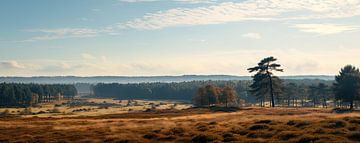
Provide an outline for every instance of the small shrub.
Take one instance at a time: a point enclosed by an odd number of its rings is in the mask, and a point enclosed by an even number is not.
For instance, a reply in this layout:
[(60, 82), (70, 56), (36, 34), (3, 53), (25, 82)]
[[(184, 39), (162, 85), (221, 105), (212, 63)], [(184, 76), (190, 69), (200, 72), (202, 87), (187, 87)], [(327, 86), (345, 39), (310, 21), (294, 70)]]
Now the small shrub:
[(225, 132), (224, 134), (223, 132), (222, 138), (223, 136), (223, 141), (226, 142), (236, 141), (238, 139), (236, 138), (235, 138), (233, 134), (230, 132)]
[(298, 128), (302, 128), (310, 124), (308, 121), (293, 120), (291, 120), (287, 122), (287, 125), (292, 126), (294, 126)]
[(319, 138), (319, 137), (314, 136), (310, 135), (306, 135), (308, 134), (304, 135), (301, 137), (300, 138), (297, 142), (298, 143), (312, 143), (320, 139)]
[(250, 128), (249, 126), (249, 130), (262, 130), (267, 129), (270, 127), (268, 125), (258, 124), (254, 125), (253, 124)]
[(199, 131), (204, 131), (208, 130), (208, 127), (206, 123), (199, 123), (196, 125), (196, 129)]
[(143, 138), (148, 139), (154, 139), (158, 137), (158, 135), (154, 133), (151, 132), (146, 134), (143, 136)]
[(10, 111), (7, 109), (3, 111), (0, 115), (2, 116), (6, 116), (10, 115)]
[(331, 120), (323, 122), (325, 123), (324, 127), (329, 128), (341, 128), (346, 126), (347, 125), (345, 121), (341, 120)]
[(266, 138), (264, 139), (268, 138), (271, 138), (273, 135), (273, 133), (269, 132), (260, 131), (257, 131), (253, 132), (249, 132), (247, 135), (248, 138)]
[(211, 134), (207, 133), (209, 134), (200, 134), (193, 137), (191, 141), (195, 143), (203, 143), (212, 142), (218, 139), (218, 136), (214, 135), (215, 134)]
[(360, 119), (352, 119), (348, 121), (350, 122), (349, 123), (355, 124), (359, 124), (360, 126)]
[(184, 134), (185, 133), (185, 129), (184, 129), (180, 127), (177, 127), (173, 128), (169, 130), (169, 134), (174, 135), (180, 135), (180, 136)]
[(38, 114), (45, 114), (47, 112), (43, 111), (39, 111), (39, 112), (36, 113)]
[(359, 141), (360, 141), (360, 133), (358, 132), (353, 132), (355, 133), (351, 133), (347, 136), (350, 140)]
[(289, 131), (283, 131), (285, 132), (281, 132), (278, 136), (279, 139), (282, 140), (287, 140), (298, 137), (299, 136), (298, 133)]
[(258, 124), (268, 124), (272, 123), (272, 120), (261, 120), (254, 123)]
[(59, 109), (58, 108), (54, 108), (49, 112), (52, 113), (61, 113)]
[(158, 140), (161, 141), (172, 141), (176, 139), (176, 137), (172, 135), (168, 136), (159, 137)]
[(213, 121), (208, 124), (210, 125), (216, 125), (218, 123), (215, 121)]
[(235, 133), (233, 134), (245, 135), (249, 132), (243, 128), (235, 127), (231, 129), (230, 132)]
[(20, 115), (32, 115), (32, 113), (31, 108), (25, 108), (24, 110), (20, 112)]

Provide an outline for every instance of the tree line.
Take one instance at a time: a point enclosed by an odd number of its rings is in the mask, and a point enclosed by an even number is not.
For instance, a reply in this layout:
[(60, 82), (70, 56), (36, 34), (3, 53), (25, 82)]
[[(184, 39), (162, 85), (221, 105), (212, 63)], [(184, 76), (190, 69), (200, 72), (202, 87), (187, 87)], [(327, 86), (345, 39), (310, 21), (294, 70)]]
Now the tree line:
[(254, 67), (247, 69), (251, 73), (256, 72), (252, 77), (253, 81), (250, 87), (250, 93), (256, 97), (260, 101), (260, 105), (264, 106), (265, 101), (269, 102), (271, 107), (280, 106), (285, 103), (289, 107), (292, 100), (293, 107), (298, 105), (300, 99), (301, 106), (304, 106), (304, 101), (312, 101), (313, 108), (314, 107), (321, 103), (321, 107), (328, 107), (328, 102), (331, 98), (335, 107), (348, 107), (351, 109), (359, 105), (360, 95), (360, 74), (359, 69), (351, 65), (347, 65), (341, 69), (339, 73), (335, 78), (335, 82), (331, 85), (327, 85), (323, 83), (319, 83), (318, 85), (312, 85), (308, 87), (301, 86), (291, 83), (284, 86), (283, 81), (278, 77), (274, 75), (274, 72), (283, 72), (283, 69), (280, 69), (281, 65), (276, 63), (277, 59), (273, 57), (267, 57), (262, 60)]
[(61, 98), (70, 99), (74, 97), (77, 93), (77, 92), (76, 88), (72, 85), (58, 84), (30, 84), (10, 83), (0, 83), (0, 107), (27, 107), (35, 105), (39, 103), (49, 102), (61, 99)]
[(182, 100), (191, 101), (198, 88), (208, 85), (213, 85), (221, 87), (228, 85), (235, 88), (240, 97), (248, 98), (247, 94), (246, 89), (250, 81), (192, 81), (190, 82), (183, 82), (163, 83), (157, 82), (159, 83), (142, 83), (124, 84), (114, 83), (108, 84), (104, 83), (100, 83), (93, 86), (91, 88), (95, 96), (98, 97), (112, 98), (121, 99), (138, 99), (161, 100)]

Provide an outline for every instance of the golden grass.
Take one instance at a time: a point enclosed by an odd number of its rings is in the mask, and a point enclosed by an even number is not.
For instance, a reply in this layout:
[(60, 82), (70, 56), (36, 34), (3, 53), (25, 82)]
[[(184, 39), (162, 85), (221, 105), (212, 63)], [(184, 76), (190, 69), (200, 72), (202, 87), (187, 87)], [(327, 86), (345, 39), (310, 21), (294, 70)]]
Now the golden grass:
[(141, 143), (154, 142), (242, 142), (291, 142), (295, 143), (318, 142), (360, 142), (360, 113), (351, 113), (337, 114), (325, 109), (314, 109), (254, 108), (250, 110), (243, 110), (231, 113), (217, 112), (211, 112), (206, 109), (172, 110), (161, 110), (149, 113), (134, 113), (116, 114), (95, 116), (79, 117), (47, 118), (22, 118), (16, 117), (0, 118), (0, 142), (125, 142), (137, 142)]

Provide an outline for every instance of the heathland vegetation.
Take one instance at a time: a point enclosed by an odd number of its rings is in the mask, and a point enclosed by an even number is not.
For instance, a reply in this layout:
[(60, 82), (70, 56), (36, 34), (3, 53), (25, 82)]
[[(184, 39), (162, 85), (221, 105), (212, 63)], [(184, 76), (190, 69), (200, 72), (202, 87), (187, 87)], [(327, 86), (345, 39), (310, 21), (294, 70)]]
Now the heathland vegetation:
[[(285, 107), (321, 107), (325, 108), (332, 107), (349, 107), (350, 109), (359, 106), (360, 94), (360, 74), (358, 69), (350, 65), (345, 66), (336, 77), (334, 81), (322, 80), (313, 80), (305, 79), (297, 80), (281, 79), (273, 74), (276, 72), (283, 72), (279, 64), (275, 63), (277, 59), (273, 57), (268, 57), (260, 61), (257, 66), (248, 69), (250, 73), (255, 72), (252, 81), (197, 81), (174, 83), (149, 83), (127, 84), (120, 84), (116, 83), (108, 84), (101, 83), (92, 87), (95, 96), (100, 97), (123, 99), (137, 99), (184, 100), (193, 101), (194, 105), (207, 106), (218, 104), (224, 105), (220, 99), (231, 99), (231, 103), (239, 103), (236, 105), (258, 105), (262, 107), (267, 106), (276, 107), (274, 106)], [(231, 97), (223, 97), (223, 93), (224, 89), (231, 89), (232, 94)]]
[[(325, 142), (360, 142), (360, 114), (357, 108), (360, 102), (360, 73), (358, 68), (348, 65), (342, 68), (334, 80), (296, 79), (281, 79), (275, 72), (285, 72), (274, 57), (269, 57), (262, 60), (255, 66), (248, 69), (249, 73), (254, 73), (251, 80), (225, 80), (203, 81), (135, 83), (122, 84), (118, 83), (100, 83), (92, 85), (84, 83), (80, 84), (28, 84), (6, 83), (0, 84), (0, 105), (3, 111), (0, 115), (0, 142), (125, 142), (145, 143), (150, 142), (192, 142), (196, 143), (215, 142), (287, 142), (302, 143)], [(32, 113), (30, 109), (37, 110), (35, 114), (21, 114), (17, 108), (35, 106), (30, 108), (25, 108), (20, 112), (27, 112)], [(83, 92), (89, 87), (89, 95), (76, 96), (78, 93), (76, 87)], [(48, 108), (45, 112), (44, 107)]]

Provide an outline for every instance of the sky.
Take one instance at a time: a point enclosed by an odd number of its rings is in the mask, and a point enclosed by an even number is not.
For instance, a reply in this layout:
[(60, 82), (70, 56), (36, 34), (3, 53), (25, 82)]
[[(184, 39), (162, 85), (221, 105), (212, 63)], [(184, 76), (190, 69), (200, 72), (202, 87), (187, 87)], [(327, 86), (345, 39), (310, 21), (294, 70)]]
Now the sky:
[(0, 0), (0, 76), (144, 76), (167, 75), (210, 75), (214, 74), (229, 75), (250, 75), (246, 69), (254, 66), (263, 58), (270, 56), (276, 57), (285, 70), (277, 75), (337, 75), (340, 68), (348, 64), (360, 67), (360, 0), (227, 0), (50, 0)]

